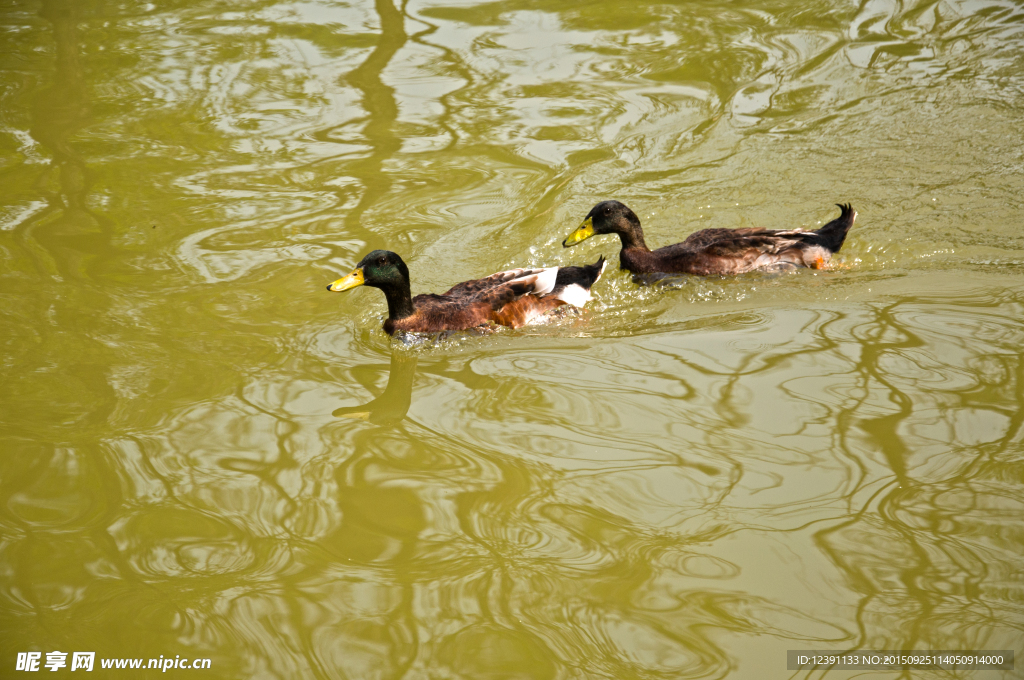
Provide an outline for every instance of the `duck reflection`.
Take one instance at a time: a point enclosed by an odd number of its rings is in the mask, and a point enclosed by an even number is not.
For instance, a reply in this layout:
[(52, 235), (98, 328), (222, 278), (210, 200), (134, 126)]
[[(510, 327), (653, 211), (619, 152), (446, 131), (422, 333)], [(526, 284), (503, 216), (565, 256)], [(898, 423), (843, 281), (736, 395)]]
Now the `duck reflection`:
[(413, 383), (417, 364), (417, 356), (400, 351), (393, 351), (390, 364), (390, 372), (387, 385), (381, 394), (365, 404), (337, 409), (332, 413), (333, 416), (366, 420), (376, 425), (389, 426), (397, 425), (404, 419), (411, 404)]
[[(365, 420), (376, 425), (393, 426), (401, 422), (406, 416), (412, 401), (412, 389), (418, 361), (417, 355), (404, 351), (396, 350), (392, 352), (388, 382), (383, 392), (365, 404), (338, 408), (331, 413), (336, 417)], [(453, 369), (446, 358), (419, 368), (420, 372), (453, 380), (473, 390), (494, 388), (498, 383), (494, 378), (476, 373), (468, 362), (458, 369)], [(352, 370), (356, 380), (370, 391), (375, 391), (373, 386), (379, 365), (361, 365)]]

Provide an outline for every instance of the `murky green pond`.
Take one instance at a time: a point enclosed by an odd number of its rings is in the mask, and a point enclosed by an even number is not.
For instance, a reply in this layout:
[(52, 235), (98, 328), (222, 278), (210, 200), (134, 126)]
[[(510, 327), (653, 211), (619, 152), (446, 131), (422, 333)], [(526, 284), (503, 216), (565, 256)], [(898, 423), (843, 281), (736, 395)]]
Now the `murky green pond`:
[[(852, 677), (851, 671), (787, 672), (786, 649), (1024, 649), (1024, 6), (1011, 0), (798, 0), (412, 2), (11, 0), (0, 6), (0, 676), (15, 677), (18, 652), (95, 651), (98, 677), (511, 679)], [(323, 289), (374, 247), (398, 251), (410, 265), (415, 294), (512, 267), (613, 260), (588, 309), (539, 326), (397, 344), (380, 330), (384, 296), (367, 288), (336, 296)], [(860, 214), (834, 269), (638, 285), (617, 268), (617, 242), (605, 236), (566, 251), (560, 243), (596, 202), (613, 197), (633, 206), (656, 247), (708, 226), (817, 227), (850, 201)], [(102, 671), (100, 658), (210, 658), (205, 671)], [(939, 671), (875, 671), (857, 677), (954, 677)], [(956, 678), (1021, 678), (1017, 671), (960, 671)]]

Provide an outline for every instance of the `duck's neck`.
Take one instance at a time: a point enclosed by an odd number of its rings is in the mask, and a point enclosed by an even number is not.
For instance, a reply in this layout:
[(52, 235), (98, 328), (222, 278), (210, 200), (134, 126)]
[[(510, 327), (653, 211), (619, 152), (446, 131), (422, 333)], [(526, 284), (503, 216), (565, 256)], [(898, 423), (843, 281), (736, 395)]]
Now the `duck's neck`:
[(635, 228), (627, 232), (618, 232), (623, 250), (630, 249), (638, 249), (649, 252), (650, 251), (645, 242), (642, 230), (637, 224)]
[(624, 220), (618, 221), (616, 232), (620, 238), (622, 249), (638, 249), (649, 252), (649, 248), (646, 246), (642, 229), (639, 218), (632, 211), (628, 211)]
[(412, 301), (410, 284), (408, 280), (404, 280), (396, 283), (389, 283), (379, 286), (386, 298), (388, 306), (388, 318), (393, 321), (399, 320), (413, 315), (415, 311)]

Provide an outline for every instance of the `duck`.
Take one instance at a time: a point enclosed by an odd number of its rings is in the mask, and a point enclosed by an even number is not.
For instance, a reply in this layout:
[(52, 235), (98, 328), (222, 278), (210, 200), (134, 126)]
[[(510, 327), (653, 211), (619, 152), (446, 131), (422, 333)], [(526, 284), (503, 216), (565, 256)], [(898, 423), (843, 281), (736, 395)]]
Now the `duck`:
[(784, 270), (805, 267), (819, 269), (826, 267), (833, 253), (839, 251), (857, 215), (849, 204), (838, 204), (841, 215), (817, 230), (774, 230), (759, 228), (713, 228), (695, 232), (679, 243), (651, 251), (646, 244), (639, 219), (629, 207), (616, 200), (606, 200), (595, 205), (580, 226), (563, 241), (563, 247), (571, 247), (595, 235), (615, 233), (621, 240), (620, 267), (636, 274), (659, 273), (678, 273), (700, 275), (731, 275), (766, 269)]
[(380, 289), (384, 293), (388, 306), (388, 316), (382, 328), (389, 336), (400, 332), (423, 333), (464, 330), (494, 324), (516, 328), (533, 322), (556, 308), (567, 304), (580, 309), (592, 298), (591, 288), (600, 278), (607, 264), (603, 255), (593, 264), (583, 266), (513, 269), (457, 284), (443, 294), (422, 294), (412, 297), (408, 267), (398, 254), (386, 250), (374, 250), (365, 256), (351, 273), (327, 286), (329, 292), (343, 292), (364, 285)]

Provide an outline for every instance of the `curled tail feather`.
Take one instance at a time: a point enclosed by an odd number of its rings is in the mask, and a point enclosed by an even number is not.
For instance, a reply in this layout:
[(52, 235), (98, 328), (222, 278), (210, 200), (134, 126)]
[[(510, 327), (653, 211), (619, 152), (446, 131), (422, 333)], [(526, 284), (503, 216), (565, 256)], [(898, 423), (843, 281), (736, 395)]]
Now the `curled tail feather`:
[(821, 237), (823, 246), (831, 252), (838, 252), (842, 246), (849, 230), (853, 225), (858, 213), (848, 204), (837, 204), (841, 211), (841, 215), (817, 230), (817, 234)]
[(559, 268), (557, 280), (551, 295), (562, 301), (575, 307), (581, 308), (592, 299), (590, 289), (600, 278), (608, 262), (602, 255), (597, 262), (590, 265)]

